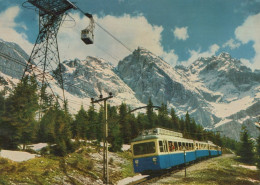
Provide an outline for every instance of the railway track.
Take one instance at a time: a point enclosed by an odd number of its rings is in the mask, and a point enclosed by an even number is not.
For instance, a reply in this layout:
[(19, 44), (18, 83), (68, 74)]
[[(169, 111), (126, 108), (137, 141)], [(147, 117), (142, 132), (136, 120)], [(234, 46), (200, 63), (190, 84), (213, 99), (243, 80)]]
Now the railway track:
[(162, 178), (166, 177), (170, 177), (169, 176), (182, 170), (186, 167), (182, 166), (179, 166), (181, 167), (166, 170), (161, 172), (158, 174), (152, 174), (144, 178), (140, 179), (136, 181), (134, 181), (126, 185), (145, 185), (150, 183), (155, 182)]

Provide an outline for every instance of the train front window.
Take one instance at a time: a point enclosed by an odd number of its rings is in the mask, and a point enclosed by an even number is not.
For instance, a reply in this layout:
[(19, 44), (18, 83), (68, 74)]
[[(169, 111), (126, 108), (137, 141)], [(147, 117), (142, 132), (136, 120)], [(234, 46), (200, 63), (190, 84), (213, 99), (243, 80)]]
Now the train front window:
[(135, 144), (133, 145), (133, 149), (134, 155), (141, 155), (155, 153), (155, 142), (145, 142), (147, 143), (143, 143)]

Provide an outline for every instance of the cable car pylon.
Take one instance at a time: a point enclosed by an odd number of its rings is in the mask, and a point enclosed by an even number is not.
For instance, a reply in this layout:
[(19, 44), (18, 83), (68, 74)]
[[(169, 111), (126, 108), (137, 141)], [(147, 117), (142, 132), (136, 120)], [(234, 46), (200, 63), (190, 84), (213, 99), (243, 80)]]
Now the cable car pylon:
[[(48, 80), (52, 77), (48, 74), (53, 72), (56, 67), (58, 68), (55, 71), (55, 76), (59, 83), (63, 91), (63, 100), (65, 104), (65, 99), (63, 83), (58, 45), (57, 38), (58, 31), (60, 27), (63, 20), (64, 15), (66, 11), (73, 8), (76, 9), (76, 8), (70, 1), (66, 0), (28, 0), (28, 2), (35, 6), (39, 11), (39, 33), (38, 35), (32, 51), (26, 67), (22, 78), (27, 75), (36, 75), (38, 80), (41, 84), (41, 88), (46, 87), (46, 83), (50, 87)], [(34, 70), (35, 66), (42, 71)]]

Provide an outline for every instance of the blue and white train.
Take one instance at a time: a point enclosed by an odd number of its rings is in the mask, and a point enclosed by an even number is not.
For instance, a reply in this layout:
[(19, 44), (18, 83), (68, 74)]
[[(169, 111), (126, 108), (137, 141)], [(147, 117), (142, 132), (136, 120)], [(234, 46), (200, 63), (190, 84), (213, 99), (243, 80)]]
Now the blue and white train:
[(183, 138), (182, 133), (180, 133), (160, 128), (151, 129), (143, 131), (141, 135), (136, 138), (132, 140), (131, 145), (133, 157), (133, 164), (135, 173), (147, 173), (158, 170), (167, 169), (189, 162), (206, 157), (211, 156), (217, 156), (222, 154), (220, 147), (216, 145), (209, 141), (208, 142), (204, 142)]

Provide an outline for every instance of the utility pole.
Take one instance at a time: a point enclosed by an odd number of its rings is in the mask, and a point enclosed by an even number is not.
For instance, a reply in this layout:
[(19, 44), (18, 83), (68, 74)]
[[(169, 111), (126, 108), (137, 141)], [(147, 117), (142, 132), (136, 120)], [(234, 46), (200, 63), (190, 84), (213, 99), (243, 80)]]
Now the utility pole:
[(184, 159), (185, 171), (185, 178), (186, 176), (186, 151), (184, 149)]
[(108, 97), (103, 98), (103, 95), (100, 95), (100, 98), (97, 100), (96, 100), (93, 98), (91, 98), (91, 102), (93, 106), (94, 103), (100, 103), (98, 102), (104, 101), (104, 106), (105, 118), (104, 131), (103, 148), (103, 181), (105, 184), (109, 184), (109, 179), (108, 162), (108, 129), (107, 112), (107, 100), (111, 98), (113, 98), (112, 93), (110, 92)]

